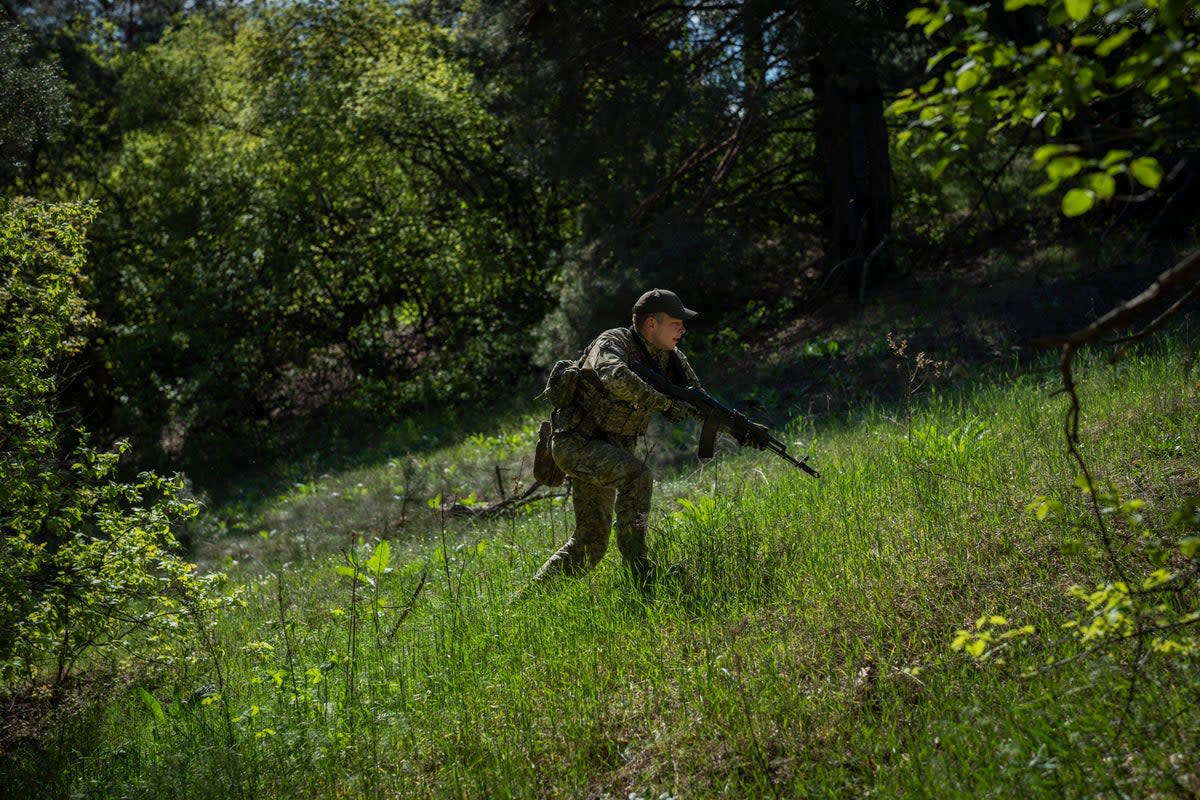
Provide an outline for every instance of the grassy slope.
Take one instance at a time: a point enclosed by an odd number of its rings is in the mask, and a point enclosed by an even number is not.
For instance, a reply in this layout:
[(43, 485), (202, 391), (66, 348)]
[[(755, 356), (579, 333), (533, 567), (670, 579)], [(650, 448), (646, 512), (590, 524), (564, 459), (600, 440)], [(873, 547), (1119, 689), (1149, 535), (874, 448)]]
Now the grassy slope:
[[(264, 537), (215, 540), (205, 553), (245, 584), (245, 606), (210, 622), (195, 659), (130, 686), (97, 711), (65, 726), (55, 744), (58, 781), (37, 778), (43, 792), (95, 796), (638, 797), (1088, 795), (1117, 789), (1144, 796), (1173, 780), (1195, 792), (1198, 675), (1186, 662), (1154, 662), (1150, 680), (1125, 693), (1115, 659), (1085, 659), (1033, 678), (1020, 677), (1020, 667), (1043, 659), (1036, 651), (1006, 666), (981, 666), (948, 648), (954, 633), (987, 612), (1034, 625), (1050, 640), (1077, 602), (1063, 594), (1070, 584), (1107, 578), (1094, 536), (1076, 530), (1088, 520), (1060, 434), (1064, 399), (1050, 396), (1056, 375), (1043, 371), (922, 398), (911, 417), (878, 407), (804, 428), (826, 477), (815, 482), (767, 454), (727, 452), (702, 470), (670, 472), (658, 483), (651, 546), (683, 575), (642, 593), (624, 580), (615, 551), (590, 578), (517, 596), (536, 567), (568, 534), (570, 509), (560, 501), (537, 504), (514, 517), (474, 521), (427, 507), (432, 494), (446, 500), (519, 478), (531, 448), (532, 422), (443, 451), (302, 485), (262, 510)], [(1196, 348), (1182, 333), (1169, 348), (1133, 356), (1115, 368), (1089, 363), (1084, 373), (1084, 453), (1101, 474), (1150, 501), (1150, 515), (1166, 513), (1198, 488), (1200, 424), (1196, 377), (1182, 356)], [(389, 540), (389, 567), (373, 587), (337, 572), (349, 547), (366, 560), (379, 539)], [(1036, 495), (1059, 496), (1067, 505), (1064, 517), (1039, 524), (1025, 508)]]

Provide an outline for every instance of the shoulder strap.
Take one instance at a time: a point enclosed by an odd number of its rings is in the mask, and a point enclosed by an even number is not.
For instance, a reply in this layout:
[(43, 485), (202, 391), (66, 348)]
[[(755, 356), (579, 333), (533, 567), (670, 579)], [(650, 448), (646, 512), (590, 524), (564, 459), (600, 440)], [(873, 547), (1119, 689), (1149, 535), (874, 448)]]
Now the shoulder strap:
[(591, 350), (595, 345), (599, 337), (597, 337), (590, 342), (587, 346), (585, 346), (575, 362), (577, 367), (582, 368)]
[(634, 342), (637, 344), (649, 367), (657, 372), (658, 370), (655, 362), (648, 349), (637, 331), (635, 326), (631, 325), (628, 329)]
[(677, 350), (672, 350), (669, 355), (668, 364), (668, 379), (681, 386), (687, 387), (689, 384), (686, 372), (683, 365), (682, 360)]

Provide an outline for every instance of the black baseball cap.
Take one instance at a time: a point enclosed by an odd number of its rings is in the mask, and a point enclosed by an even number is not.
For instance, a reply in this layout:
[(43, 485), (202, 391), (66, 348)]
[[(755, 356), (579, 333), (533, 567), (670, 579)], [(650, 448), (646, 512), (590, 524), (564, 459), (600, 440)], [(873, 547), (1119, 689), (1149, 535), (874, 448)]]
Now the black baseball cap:
[(696, 316), (697, 312), (687, 308), (675, 293), (668, 290), (656, 288), (646, 292), (640, 297), (633, 307), (634, 315), (643, 314), (665, 313), (675, 318), (686, 320)]

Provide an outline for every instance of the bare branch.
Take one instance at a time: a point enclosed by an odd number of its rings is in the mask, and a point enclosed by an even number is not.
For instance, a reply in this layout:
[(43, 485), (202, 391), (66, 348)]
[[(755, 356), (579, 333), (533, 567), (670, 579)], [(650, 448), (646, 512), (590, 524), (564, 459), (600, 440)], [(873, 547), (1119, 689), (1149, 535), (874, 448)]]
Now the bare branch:
[(1200, 280), (1195, 285), (1158, 317), (1137, 333), (1122, 339), (1112, 340), (1110, 343), (1123, 345), (1112, 357), (1109, 362), (1114, 363), (1120, 359), (1132, 344), (1143, 340), (1160, 328), (1162, 324), (1175, 314), (1191, 300), (1200, 295)]
[(414, 609), (418, 598), (426, 583), (428, 576), (428, 567), (426, 566), (422, 571), (418, 582), (390, 631), (387, 638), (390, 640), (394, 639), (404, 621), (407, 619)]

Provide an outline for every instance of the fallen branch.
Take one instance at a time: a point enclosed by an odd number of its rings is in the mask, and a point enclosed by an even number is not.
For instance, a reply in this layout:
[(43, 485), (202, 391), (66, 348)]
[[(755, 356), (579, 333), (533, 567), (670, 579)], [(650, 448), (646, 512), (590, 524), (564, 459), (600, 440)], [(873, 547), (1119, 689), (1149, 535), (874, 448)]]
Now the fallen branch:
[(535, 495), (534, 492), (544, 484), (535, 481), (523, 494), (502, 500), (486, 506), (466, 505), (460, 502), (456, 502), (445, 508), (446, 513), (455, 516), (462, 516), (478, 518), (491, 517), (513, 512), (520, 507), (544, 500), (564, 497), (568, 496), (569, 491), (555, 492), (547, 492)]

